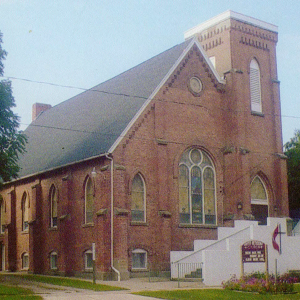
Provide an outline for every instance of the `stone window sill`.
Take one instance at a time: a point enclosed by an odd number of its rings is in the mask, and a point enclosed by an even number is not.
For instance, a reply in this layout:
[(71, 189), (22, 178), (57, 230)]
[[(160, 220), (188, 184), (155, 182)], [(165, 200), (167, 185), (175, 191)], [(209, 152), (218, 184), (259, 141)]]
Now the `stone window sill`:
[(57, 231), (58, 230), (57, 226), (55, 227), (49, 227), (49, 231)]
[(179, 224), (179, 227), (182, 228), (209, 228), (209, 229), (213, 228), (217, 228), (218, 226), (214, 224)]
[(94, 223), (86, 223), (88, 224), (84, 224), (83, 223), (82, 228), (94, 227)]
[(130, 225), (131, 224), (133, 226), (148, 226), (150, 225), (146, 222), (135, 221), (131, 221)]
[(264, 114), (260, 112), (251, 111), (251, 115), (255, 116), (264, 117)]

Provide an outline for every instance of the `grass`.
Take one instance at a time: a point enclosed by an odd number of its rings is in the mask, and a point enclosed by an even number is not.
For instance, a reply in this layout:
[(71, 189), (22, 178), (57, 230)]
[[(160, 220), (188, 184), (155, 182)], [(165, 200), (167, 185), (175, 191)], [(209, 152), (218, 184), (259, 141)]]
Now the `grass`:
[(51, 276), (35, 275), (23, 274), (21, 275), (4, 275), (7, 276), (12, 276), (15, 278), (17, 278), (35, 282), (44, 283), (53, 285), (69, 287), (81, 289), (85, 289), (97, 291), (108, 291), (123, 290), (123, 288), (115, 287), (107, 285), (97, 284), (93, 284), (92, 282), (83, 280), (70, 278)]
[(31, 290), (19, 287), (6, 285), (0, 284), (0, 297), (1, 299), (14, 300), (20, 299), (23, 300), (42, 300), (42, 297), (40, 296), (34, 295), (32, 291)]
[(266, 294), (262, 294), (248, 293), (228, 290), (218, 289), (201, 289), (185, 290), (163, 291), (149, 291), (134, 293), (134, 294), (152, 297), (161, 299), (176, 300), (200, 300), (198, 299), (213, 300), (217, 299), (220, 300), (229, 300), (233, 299), (246, 300), (264, 300), (262, 299), (271, 300), (287, 300), (300, 299), (300, 285), (296, 283), (294, 290), (299, 293), (291, 294), (278, 294), (274, 295)]

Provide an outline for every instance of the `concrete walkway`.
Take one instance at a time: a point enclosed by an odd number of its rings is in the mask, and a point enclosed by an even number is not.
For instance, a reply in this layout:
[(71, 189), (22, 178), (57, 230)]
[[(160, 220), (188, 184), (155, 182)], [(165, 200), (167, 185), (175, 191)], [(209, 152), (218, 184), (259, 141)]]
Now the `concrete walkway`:
[[(42, 296), (46, 300), (91, 300), (95, 299), (106, 300), (142, 300), (157, 299), (155, 298), (140, 296), (131, 294), (132, 292), (158, 290), (171, 290), (178, 289), (178, 282), (169, 280), (161, 281), (155, 281), (153, 280), (150, 283), (148, 278), (137, 278), (119, 282), (111, 281), (97, 281), (98, 284), (102, 284), (121, 287), (127, 290), (115, 291), (107, 291), (101, 292), (58, 286), (35, 282), (26, 281), (26, 282), (19, 283), (19, 286), (27, 287), (33, 290), (35, 294)], [(200, 282), (180, 282), (180, 289), (206, 288), (201, 282)]]

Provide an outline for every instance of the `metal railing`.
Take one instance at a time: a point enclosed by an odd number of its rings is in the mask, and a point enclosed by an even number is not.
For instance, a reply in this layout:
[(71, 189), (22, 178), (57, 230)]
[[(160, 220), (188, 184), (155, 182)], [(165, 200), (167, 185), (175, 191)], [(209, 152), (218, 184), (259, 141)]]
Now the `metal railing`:
[(195, 280), (202, 280), (202, 270), (203, 262), (189, 263), (177, 262), (173, 263), (173, 264), (177, 270), (177, 275), (178, 287), (180, 287), (180, 282), (182, 281)]

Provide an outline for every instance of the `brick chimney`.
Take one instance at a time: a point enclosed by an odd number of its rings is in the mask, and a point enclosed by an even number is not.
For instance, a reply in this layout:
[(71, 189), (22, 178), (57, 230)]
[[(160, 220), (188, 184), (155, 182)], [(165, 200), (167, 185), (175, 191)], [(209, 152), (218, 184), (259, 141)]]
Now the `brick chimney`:
[(33, 121), (43, 112), (51, 108), (52, 106), (48, 104), (39, 103), (35, 103), (34, 105), (33, 103), (32, 110), (32, 121)]

